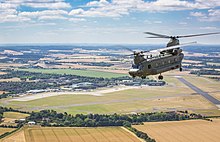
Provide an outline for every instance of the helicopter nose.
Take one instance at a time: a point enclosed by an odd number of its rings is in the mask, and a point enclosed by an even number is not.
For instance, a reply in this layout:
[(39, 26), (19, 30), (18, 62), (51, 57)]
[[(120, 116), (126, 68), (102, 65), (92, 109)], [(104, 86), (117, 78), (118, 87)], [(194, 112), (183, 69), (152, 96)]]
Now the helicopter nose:
[(130, 69), (129, 72), (130, 75), (133, 76), (138, 76), (138, 73), (139, 69)]

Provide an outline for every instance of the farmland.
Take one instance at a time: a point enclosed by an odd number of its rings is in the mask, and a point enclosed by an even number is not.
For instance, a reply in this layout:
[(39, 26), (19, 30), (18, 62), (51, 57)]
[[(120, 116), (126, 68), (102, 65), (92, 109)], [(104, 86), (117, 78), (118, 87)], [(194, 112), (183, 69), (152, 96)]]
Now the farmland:
[(6, 118), (17, 119), (21, 119), (26, 117), (30, 115), (22, 113), (16, 112), (4, 112), (3, 116)]
[[(135, 136), (129, 132), (120, 127), (107, 127), (87, 128), (72, 128), (66, 127), (62, 128), (48, 127), (26, 127), (22, 130), (24, 133), (25, 139), (23, 139), (23, 142), (44, 142), (51, 141), (55, 142), (62, 141), (72, 141), (83, 142), (85, 141), (94, 142), (98, 141), (103, 142), (138, 142), (142, 141), (140, 140)], [(4, 141), (2, 142), (6, 142), (9, 140), (13, 140), (13, 135), (12, 135), (2, 140)], [(21, 134), (19, 135), (22, 135), (22, 131)]]
[(23, 128), (18, 131), (2, 139), (0, 139), (0, 142), (26, 142), (24, 133)]
[(27, 117), (28, 116), (30, 115), (22, 113), (16, 112), (4, 112), (3, 115), (4, 119), (3, 117), (3, 122), (0, 123), (2, 125), (9, 125), (16, 126), (17, 124), (16, 125), (15, 120), (23, 119)]
[(43, 73), (60, 74), (66, 74), (75, 75), (82, 76), (93, 77), (97, 77), (110, 78), (117, 77), (126, 76), (127, 74), (116, 73), (106, 72), (101, 71), (87, 70), (70, 69), (18, 69), (22, 71), (38, 72)]
[(212, 141), (213, 142), (218, 142), (220, 138), (219, 131), (220, 133), (220, 119), (213, 119), (213, 122), (202, 120), (192, 120), (173, 122), (152, 122), (146, 123), (143, 125), (136, 125), (134, 126), (135, 128), (148, 134), (158, 142), (164, 142), (173, 141), (184, 142), (188, 141), (193, 142), (199, 142), (203, 141), (208, 142)]
[(0, 135), (1, 135), (7, 132), (10, 132), (16, 129), (14, 128), (0, 128)]

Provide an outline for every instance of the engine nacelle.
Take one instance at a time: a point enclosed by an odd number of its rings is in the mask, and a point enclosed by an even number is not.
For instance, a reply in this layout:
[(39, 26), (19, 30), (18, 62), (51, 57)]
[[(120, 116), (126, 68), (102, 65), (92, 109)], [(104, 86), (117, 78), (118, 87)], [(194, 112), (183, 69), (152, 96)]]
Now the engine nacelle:
[(175, 55), (179, 55), (182, 51), (182, 49), (174, 49), (172, 54)]

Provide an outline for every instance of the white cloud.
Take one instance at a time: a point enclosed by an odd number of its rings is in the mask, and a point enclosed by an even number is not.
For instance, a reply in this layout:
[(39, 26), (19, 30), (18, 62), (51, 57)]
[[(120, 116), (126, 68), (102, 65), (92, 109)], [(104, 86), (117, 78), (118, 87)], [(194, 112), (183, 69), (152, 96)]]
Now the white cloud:
[(69, 15), (80, 15), (84, 13), (84, 10), (80, 8), (79, 9), (75, 9), (69, 12)]
[(106, 0), (101, 0), (99, 1), (92, 1), (87, 3), (86, 6), (89, 7), (100, 7), (108, 5), (110, 3)]
[(55, 16), (56, 15), (57, 16), (66, 15), (69, 13), (67, 11), (61, 10), (43, 10), (45, 11), (41, 11), (29, 12), (20, 12), (19, 15), (28, 17), (35, 18), (41, 16)]
[[(194, 17), (198, 17), (199, 21), (219, 21), (219, 10), (212, 10), (220, 6), (220, 0), (196, 0), (192, 1), (186, 0), (156, 0), (152, 1), (136, 0), (99, 0), (91, 1), (86, 4), (80, 8), (70, 10), (71, 6), (66, 0), (3, 0), (0, 4), (0, 12), (2, 19), (3, 19), (10, 15), (17, 15), (17, 17), (29, 18), (34, 19), (32, 18), (43, 19), (51, 19), (48, 17), (53, 17), (54, 19), (59, 17), (60, 19), (86, 17), (109, 17), (116, 18), (121, 17), (125, 15), (128, 15), (133, 12), (164, 12), (171, 11), (190, 10), (209, 9), (208, 14), (199, 12), (191, 12), (190, 15)], [(18, 10), (21, 6), (25, 6), (33, 8), (43, 8), (43, 11), (23, 12), (19, 12)]]
[[(0, 22), (18, 22), (31, 21), (32, 18), (47, 19), (67, 19), (62, 15), (66, 15), (69, 13), (66, 11), (60, 9), (66, 9), (71, 7), (69, 3), (67, 3), (63, 0), (2, 0), (0, 4), (0, 12), (1, 16), (0, 18)], [(17, 10), (19, 10), (21, 6), (25, 6), (33, 8), (44, 8), (48, 10), (29, 12), (21, 12)]]
[(51, 16), (41, 16), (37, 19), (42, 20), (61, 20), (68, 19), (66, 17), (54, 15), (49, 15)]
[(190, 15), (196, 17), (203, 17), (207, 14), (200, 12), (191, 12)]
[(0, 19), (0, 23), (7, 22), (22, 22), (31, 21), (31, 19), (26, 17), (19, 16), (15, 15), (7, 15), (5, 16), (1, 16)]
[(220, 9), (210, 9), (206, 15), (206, 13), (196, 12), (191, 12), (190, 15), (196, 17), (199, 21), (203, 21), (212, 22), (220, 21)]
[(52, 3), (27, 3), (21, 4), (27, 6), (34, 8), (40, 8), (55, 9), (62, 9), (71, 8), (71, 5), (67, 3), (63, 2), (56, 2)]
[(81, 22), (88, 21), (86, 19), (82, 18), (70, 18), (69, 21), (74, 22)]
[(207, 27), (200, 27), (200, 29), (205, 30), (215, 30), (219, 28), (215, 27), (209, 26)]
[[(86, 17), (119, 17), (123, 15), (129, 15), (130, 12), (135, 11), (141, 11), (156, 12), (177, 11), (183, 10), (204, 9), (208, 9), (220, 6), (220, 4), (219, 0), (197, 0), (193, 1), (181, 0), (162, 0), (150, 1), (146, 2), (143, 0), (113, 0), (109, 2), (110, 1), (104, 0), (100, 0), (98, 1), (92, 1), (87, 3), (86, 5), (81, 8), (77, 9), (72, 10), (69, 14), (72, 15)], [(87, 10), (83, 9), (82, 8), (87, 6)]]

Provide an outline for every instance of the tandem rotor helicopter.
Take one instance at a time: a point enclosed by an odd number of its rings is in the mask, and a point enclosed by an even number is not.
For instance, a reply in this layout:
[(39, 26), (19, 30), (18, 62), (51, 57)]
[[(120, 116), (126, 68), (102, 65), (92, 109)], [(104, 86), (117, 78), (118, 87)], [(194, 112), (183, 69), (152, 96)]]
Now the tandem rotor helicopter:
[[(150, 35), (154, 35), (146, 38), (166, 38), (170, 39), (165, 48), (155, 50), (147, 51), (142, 51), (138, 52), (127, 48), (126, 49), (132, 52), (133, 52), (134, 60), (132, 66), (132, 67), (129, 71), (129, 73), (133, 78), (138, 77), (142, 77), (140, 78), (144, 79), (149, 75), (154, 75), (159, 74), (158, 79), (162, 81), (163, 77), (161, 73), (180, 68), (178, 69), (182, 72), (182, 61), (184, 57), (181, 47), (189, 45), (196, 43), (197, 42), (193, 42), (184, 44), (180, 44), (179, 39), (179, 38), (183, 38), (199, 36), (211, 35), (216, 34), (220, 34), (220, 32), (210, 33), (198, 34), (179, 36), (170, 36), (149, 32), (145, 32), (143, 33)], [(158, 53), (157, 56), (153, 56), (152, 53), (156, 53), (154, 52)], [(149, 53), (145, 55), (144, 54), (144, 53)]]

